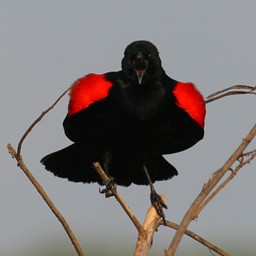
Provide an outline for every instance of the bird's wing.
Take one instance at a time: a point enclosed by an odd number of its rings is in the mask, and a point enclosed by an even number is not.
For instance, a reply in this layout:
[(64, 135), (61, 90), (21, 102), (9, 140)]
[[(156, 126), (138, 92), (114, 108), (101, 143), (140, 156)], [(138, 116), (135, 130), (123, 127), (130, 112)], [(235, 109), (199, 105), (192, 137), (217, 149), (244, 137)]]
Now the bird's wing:
[(113, 84), (112, 82), (107, 79), (105, 74), (89, 74), (79, 79), (71, 86), (70, 93), (70, 99), (68, 109), (68, 113), (63, 123), (64, 129), (66, 134), (68, 138), (75, 142), (81, 140), (81, 137), (86, 136), (86, 137), (90, 136), (90, 133), (96, 133), (98, 126), (105, 122), (103, 120), (107, 110), (107, 104), (106, 99), (108, 95), (109, 91)]

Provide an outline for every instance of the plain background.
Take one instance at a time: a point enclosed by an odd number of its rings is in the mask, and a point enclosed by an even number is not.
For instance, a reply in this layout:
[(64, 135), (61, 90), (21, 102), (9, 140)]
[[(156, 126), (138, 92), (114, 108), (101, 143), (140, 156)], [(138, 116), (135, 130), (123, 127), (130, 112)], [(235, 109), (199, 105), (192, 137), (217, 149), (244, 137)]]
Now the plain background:
[[(0, 72), (1, 87), (0, 100), (1, 131), (0, 212), (0, 255), (57, 255), (57, 250), (64, 250), (60, 255), (76, 255), (71, 244), (61, 226), (24, 175), (18, 168), (6, 150), (6, 145), (10, 142), (15, 146), (28, 125), (59, 96), (73, 81), (87, 73), (102, 73), (119, 69), (124, 49), (130, 42), (141, 39), (150, 40), (158, 47), (164, 68), (168, 75), (177, 80), (194, 82), (204, 96), (227, 87), (237, 84), (255, 85), (256, 75), (255, 69), (256, 65), (256, 1), (221, 0), (209, 1), (202, 0), (188, 1), (183, 0), (169, 1), (119, 1), (115, 0), (103, 1), (69, 1), (65, 0), (43, 1), (23, 0), (19, 1), (3, 0), (0, 4)], [(114, 199), (106, 199), (98, 192), (99, 184), (76, 184), (56, 177), (44, 170), (39, 161), (44, 155), (69, 145), (70, 141), (64, 136), (62, 125), (67, 109), (68, 95), (33, 129), (23, 146), (22, 155), (29, 168), (66, 218), (84, 249), (90, 256), (109, 253), (126, 255), (123, 250), (127, 248), (127, 256), (133, 251), (137, 235), (136, 230)], [(228, 97), (207, 105), (206, 127), (204, 140), (185, 152), (166, 157), (179, 170), (179, 175), (172, 180), (156, 183), (157, 191), (166, 195), (169, 208), (166, 212), (166, 218), (179, 223), (187, 209), (212, 173), (222, 165), (255, 123), (255, 95)], [(256, 168), (255, 161), (243, 169), (235, 179), (209, 205), (189, 228), (227, 251), (232, 255), (245, 255), (248, 249), (254, 251), (256, 226), (255, 219)], [(127, 188), (119, 187), (120, 192), (139, 219), (143, 221), (149, 202), (149, 187), (133, 185)], [(162, 255), (164, 248), (168, 247), (174, 232), (161, 227), (155, 237), (151, 255)], [(188, 238), (184, 238), (177, 255), (209, 255), (209, 250)], [(255, 141), (251, 144), (250, 149), (255, 149)]]

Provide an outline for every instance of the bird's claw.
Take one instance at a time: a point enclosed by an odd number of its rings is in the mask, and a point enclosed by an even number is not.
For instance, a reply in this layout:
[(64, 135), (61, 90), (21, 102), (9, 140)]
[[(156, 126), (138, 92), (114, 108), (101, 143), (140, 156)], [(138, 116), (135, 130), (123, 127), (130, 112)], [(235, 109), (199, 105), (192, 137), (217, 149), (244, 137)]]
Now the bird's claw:
[(106, 185), (106, 188), (102, 189), (103, 190), (99, 189), (99, 191), (100, 193), (105, 194), (106, 199), (107, 198), (115, 195), (116, 191), (117, 185), (113, 178), (111, 177), (109, 177), (109, 178), (105, 185)]
[(151, 203), (154, 207), (158, 215), (163, 219), (163, 221), (165, 226), (165, 215), (163, 211), (163, 208), (167, 209), (168, 208), (167, 206), (159, 195), (155, 192), (151, 192), (150, 197)]

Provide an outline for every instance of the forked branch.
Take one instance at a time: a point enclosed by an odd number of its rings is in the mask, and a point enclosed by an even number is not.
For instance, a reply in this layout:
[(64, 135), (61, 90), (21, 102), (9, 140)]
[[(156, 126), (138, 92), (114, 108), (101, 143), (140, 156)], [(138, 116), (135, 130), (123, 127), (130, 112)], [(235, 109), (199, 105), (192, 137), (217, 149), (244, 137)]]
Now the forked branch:
[(239, 85), (235, 85), (222, 90), (216, 92), (206, 97), (205, 102), (206, 104), (224, 97), (227, 96), (236, 95), (247, 94), (251, 94), (256, 95), (256, 86)]
[(70, 239), (76, 251), (79, 256), (85, 256), (85, 254), (81, 248), (79, 243), (67, 222), (63, 216), (56, 207), (42, 187), (34, 177), (25, 164), (22, 158), (21, 153), (22, 145), (24, 141), (28, 135), (37, 123), (40, 122), (43, 117), (51, 110), (55, 107), (55, 106), (63, 97), (69, 90), (69, 88), (68, 88), (59, 96), (53, 104), (39, 115), (33, 122), (25, 132), (21, 138), (18, 144), (17, 151), (13, 148), (11, 144), (6, 145), (11, 156), (16, 159), (18, 165), (22, 170), (36, 189), (43, 199), (60, 222)]
[(184, 235), (185, 231), (190, 223), (197, 215), (200, 208), (206, 199), (207, 197), (222, 178), (232, 167), (233, 164), (243, 155), (246, 148), (256, 135), (256, 123), (254, 126), (240, 145), (234, 152), (223, 166), (218, 170), (214, 172), (209, 180), (203, 187), (202, 191), (194, 201), (188, 210), (183, 219), (178, 230), (177, 231), (165, 255), (168, 256), (173, 256), (175, 253), (182, 237)]
[[(160, 225), (162, 225), (178, 230), (179, 225), (175, 223), (170, 221), (166, 221), (166, 225), (164, 225), (163, 221), (156, 211), (154, 206), (151, 205), (147, 213), (143, 226), (140, 223), (133, 214), (127, 205), (123, 200), (120, 195), (116, 192), (114, 195), (117, 200), (130, 218), (136, 227), (139, 233), (135, 250), (133, 256), (146, 256), (152, 244), (154, 234), (157, 230)], [(189, 236), (206, 247), (222, 256), (229, 256), (229, 254), (215, 245), (211, 243), (197, 234), (189, 230), (185, 230), (185, 234)], [(94, 167), (102, 179), (103, 183), (108, 184), (109, 178), (101, 167), (99, 163), (93, 163)], [(165, 195), (160, 195), (163, 201), (165, 202)]]
[(235, 169), (230, 168), (231, 173), (230, 174), (212, 193), (207, 197), (198, 209), (195, 215), (195, 218), (197, 218), (200, 213), (213, 198), (230, 182), (237, 174), (240, 169), (245, 165), (250, 163), (256, 156), (256, 150), (254, 150), (254, 151), (242, 154), (243, 156), (236, 160), (240, 162), (239, 163), (235, 168)]
[[(215, 251), (221, 255), (228, 256), (228, 254), (200, 237), (192, 232), (186, 229), (192, 219), (200, 213), (200, 212), (206, 205), (233, 177), (241, 167), (250, 161), (252, 161), (255, 156), (255, 150), (251, 154), (245, 161), (246, 153), (243, 153), (244, 148), (248, 145), (255, 135), (255, 126), (251, 133), (246, 138), (238, 149), (221, 169), (215, 172), (198, 197), (191, 206), (184, 218), (180, 226), (171, 224), (170, 223), (172, 222), (166, 221), (167, 225), (168, 226), (178, 230), (166, 254), (167, 255), (173, 255), (184, 232), (206, 246), (210, 249)], [(51, 106), (40, 114), (25, 132), (18, 143), (17, 154), (15, 150), (10, 144), (7, 145), (10, 155), (18, 161), (18, 165), (26, 175), (55, 215), (59, 220), (67, 233), (75, 248), (79, 256), (84, 256), (84, 254), (72, 231), (64, 218), (54, 205), (53, 203), (40, 185), (33, 176), (26, 166), (21, 156), (21, 151), (23, 143), (26, 138), (31, 131), (37, 124), (49, 111), (53, 109), (63, 96), (68, 92), (69, 88), (63, 92)], [(152, 214), (152, 210), (150, 210), (149, 219), (153, 219), (147, 224), (141, 225), (127, 205), (118, 193), (114, 193), (116, 198), (136, 227), (139, 233), (139, 236), (137, 246), (134, 255), (143, 255), (141, 254), (136, 254), (139, 250), (141, 253), (142, 243), (148, 247), (146, 250), (143, 250), (146, 255), (152, 241), (154, 233), (158, 226), (162, 223), (158, 215)], [(212, 94), (206, 98), (205, 103), (211, 102), (226, 96), (240, 94), (255, 94), (256, 86), (236, 85)], [(213, 189), (221, 177), (230, 169), (233, 162), (240, 157), (244, 158), (243, 159), (230, 176), (218, 189), (210, 195), (208, 201), (206, 198)], [(103, 180), (109, 177), (104, 177), (104, 173), (100, 173), (100, 167), (97, 162), (93, 164), (95, 168), (101, 176)]]
[(79, 256), (85, 256), (85, 255), (80, 246), (75, 236), (64, 217), (63, 216), (56, 207), (42, 187), (37, 181), (27, 167), (22, 159), (21, 155), (18, 155), (15, 150), (10, 143), (7, 146), (9, 152), (13, 158), (15, 158), (19, 166), (27, 177), (37, 190), (43, 199), (47, 204), (53, 213), (58, 219), (59, 220), (70, 239), (76, 251)]

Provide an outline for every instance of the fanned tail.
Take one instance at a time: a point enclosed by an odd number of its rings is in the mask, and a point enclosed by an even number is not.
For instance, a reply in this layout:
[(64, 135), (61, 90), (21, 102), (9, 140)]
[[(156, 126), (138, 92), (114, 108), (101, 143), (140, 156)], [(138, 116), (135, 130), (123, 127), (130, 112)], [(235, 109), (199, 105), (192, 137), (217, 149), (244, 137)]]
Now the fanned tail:
[(100, 178), (96, 171), (92, 167), (93, 159), (85, 154), (85, 153), (77, 144), (73, 144), (65, 148), (56, 152), (50, 154), (41, 159), (41, 163), (45, 166), (46, 170), (50, 171), (55, 175), (62, 178), (66, 178), (71, 181), (76, 182), (82, 182), (86, 183), (95, 182), (101, 182)]

